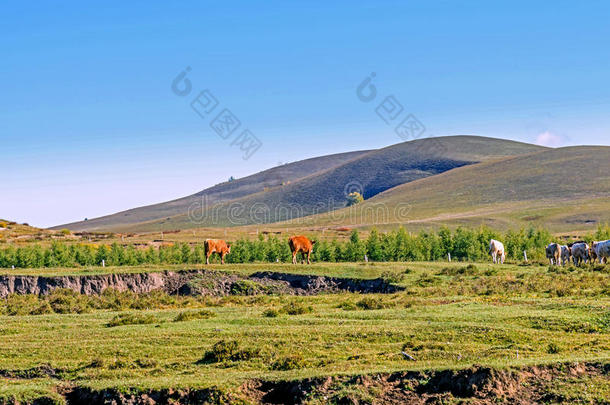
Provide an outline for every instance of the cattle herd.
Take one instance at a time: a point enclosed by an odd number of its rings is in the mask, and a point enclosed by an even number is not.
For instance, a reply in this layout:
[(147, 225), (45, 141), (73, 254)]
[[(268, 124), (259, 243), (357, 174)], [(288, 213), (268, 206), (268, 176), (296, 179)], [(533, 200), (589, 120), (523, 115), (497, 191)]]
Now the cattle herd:
[[(289, 238), (289, 244), (292, 254), (292, 260), (293, 264), (297, 264), (297, 255), (300, 251), (303, 257), (303, 261), (306, 257), (308, 264), (311, 264), (310, 258), (315, 242), (308, 239), (307, 237), (301, 235), (299, 236), (293, 236)], [(224, 259), (226, 255), (230, 253), (231, 247), (226, 241), (215, 239), (206, 239), (204, 244), (206, 260), (206, 264), (209, 264), (209, 258), (213, 253), (217, 253), (221, 259), (221, 264), (224, 264)]]
[(584, 241), (579, 241), (564, 245), (560, 245), (556, 243), (549, 244), (546, 248), (546, 256), (549, 260), (551, 265), (560, 265), (564, 266), (572, 260), (575, 265), (579, 265), (583, 263), (592, 263), (596, 261), (600, 263), (606, 263), (610, 255), (610, 240), (604, 241), (595, 241), (589, 244)]
[[(549, 260), (551, 265), (560, 265), (564, 266), (572, 261), (576, 265), (580, 265), (583, 263), (592, 263), (596, 261), (600, 263), (607, 263), (610, 253), (610, 240), (604, 241), (595, 241), (590, 244), (584, 241), (578, 241), (563, 245), (552, 243), (546, 247), (546, 256)], [(304, 261), (306, 257), (308, 265), (311, 263), (310, 258), (315, 242), (302, 235), (290, 237), (288, 243), (292, 253), (292, 263), (297, 264), (297, 253), (301, 253)], [(213, 253), (217, 253), (221, 259), (221, 264), (224, 264), (224, 259), (226, 255), (230, 253), (231, 247), (226, 241), (215, 239), (206, 239), (204, 244), (205, 248), (206, 264), (209, 264), (209, 258)], [(493, 263), (504, 263), (506, 255), (504, 246), (502, 242), (492, 239), (489, 246), (489, 254), (491, 255)]]
[[(595, 241), (589, 244), (585, 241), (578, 241), (563, 245), (552, 243), (546, 247), (546, 256), (549, 260), (551, 265), (559, 265), (564, 266), (572, 261), (576, 265), (580, 265), (583, 263), (592, 263), (597, 260), (601, 263), (607, 263), (610, 253), (610, 240), (604, 241)], [(493, 263), (504, 263), (505, 257), (505, 252), (504, 245), (499, 241), (492, 239), (489, 246), (489, 254), (491, 255)]]

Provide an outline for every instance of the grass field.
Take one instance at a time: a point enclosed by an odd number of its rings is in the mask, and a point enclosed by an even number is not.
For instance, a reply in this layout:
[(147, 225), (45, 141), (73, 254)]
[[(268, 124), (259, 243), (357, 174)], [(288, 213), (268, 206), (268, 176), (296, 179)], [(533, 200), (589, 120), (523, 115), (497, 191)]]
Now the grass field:
[[(0, 377), (0, 398), (31, 401), (42, 396), (62, 401), (60, 393), (68, 387), (111, 388), (127, 391), (172, 388), (199, 389), (212, 388), (255, 403), (245, 390), (251, 380), (277, 381), (340, 375), (364, 375), (409, 370), (464, 369), (478, 364), (499, 369), (570, 361), (607, 363), (610, 359), (610, 269), (559, 269), (536, 265), (527, 266), (454, 263), (420, 263), (356, 264), (297, 266), (267, 264), (210, 266), (217, 270), (250, 274), (260, 270), (283, 271), (356, 278), (384, 277), (405, 288), (395, 294), (360, 294), (344, 293), (303, 296), (272, 295), (161, 299), (149, 309), (120, 311), (91, 309), (82, 313), (71, 313), (0, 317)], [(610, 398), (610, 381), (607, 375), (588, 376), (586, 392), (576, 389), (577, 385), (557, 380), (552, 389), (556, 397), (602, 403)], [(67, 275), (123, 271), (136, 272), (156, 270), (155, 268), (115, 268), (18, 270), (19, 274)], [(362, 387), (345, 389), (364, 400), (367, 394)], [(309, 403), (327, 402), (313, 394)], [(401, 350), (415, 358), (407, 361)]]

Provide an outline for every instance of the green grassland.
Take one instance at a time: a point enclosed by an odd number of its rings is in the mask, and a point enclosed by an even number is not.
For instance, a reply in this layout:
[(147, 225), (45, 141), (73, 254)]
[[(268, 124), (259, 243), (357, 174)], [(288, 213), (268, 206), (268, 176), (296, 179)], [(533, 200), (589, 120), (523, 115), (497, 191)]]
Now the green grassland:
[[(60, 398), (61, 387), (119, 388), (124, 391), (155, 388), (215, 388), (239, 394), (248, 380), (292, 380), (310, 377), (386, 373), (402, 370), (461, 369), (479, 365), (502, 368), (572, 361), (608, 362), (610, 358), (610, 268), (558, 268), (539, 265), (492, 265), (455, 263), (319, 264), (308, 266), (271, 265), (267, 264), (208, 266), (218, 270), (248, 274), (261, 270), (284, 271), (345, 277), (368, 278), (383, 277), (405, 288), (401, 292), (390, 294), (364, 294), (342, 293), (300, 297), (283, 295), (208, 297), (159, 297), (147, 304), (146, 309), (132, 310), (128, 304), (113, 310), (101, 310), (91, 306), (77, 313), (72, 312), (37, 315), (0, 315), (0, 372), (11, 376), (0, 378), (0, 398), (33, 399), (39, 397)], [(585, 379), (570, 383), (557, 380), (552, 389), (561, 397), (601, 403), (610, 398), (610, 379), (591, 375), (586, 382), (587, 392), (576, 389)], [(39, 274), (52, 275), (154, 270), (153, 268), (116, 268), (18, 270), (19, 274)], [(31, 370), (43, 365), (54, 371), (52, 376), (39, 375)], [(416, 361), (406, 360), (401, 351), (411, 354)], [(29, 298), (43, 302), (45, 298)]]

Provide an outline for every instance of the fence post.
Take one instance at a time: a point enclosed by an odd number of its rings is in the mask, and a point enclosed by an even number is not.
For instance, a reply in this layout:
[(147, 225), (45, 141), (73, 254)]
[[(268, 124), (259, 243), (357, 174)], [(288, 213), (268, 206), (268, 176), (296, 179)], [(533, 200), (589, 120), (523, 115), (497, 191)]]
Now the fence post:
[(364, 258), (365, 262), (368, 263), (368, 258), (366, 254), (365, 253)]
[(102, 267), (105, 267), (105, 261), (106, 260), (102, 259)]
[(448, 254), (448, 261), (451, 262), (452, 260), (451, 259), (451, 255), (449, 251)]
[(524, 251), (524, 258), (525, 262), (528, 262), (527, 253), (525, 249)]

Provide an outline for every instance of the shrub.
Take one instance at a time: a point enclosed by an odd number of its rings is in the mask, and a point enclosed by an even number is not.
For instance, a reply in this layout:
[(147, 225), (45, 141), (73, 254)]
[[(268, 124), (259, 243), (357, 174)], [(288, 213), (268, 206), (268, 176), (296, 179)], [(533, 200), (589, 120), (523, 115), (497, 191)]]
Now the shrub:
[(268, 309), (264, 311), (263, 314), (264, 317), (276, 317), (280, 314), (279, 313), (277, 310), (273, 309)]
[(381, 275), (381, 280), (382, 278), (384, 282), (388, 284), (396, 284), (401, 282), (404, 281), (405, 277), (405, 273), (401, 273), (388, 271), (384, 271)]
[(357, 306), (362, 309), (367, 310), (371, 310), (382, 309), (386, 307), (386, 306), (381, 298), (367, 297), (365, 297), (356, 303)]
[(279, 359), (271, 364), (271, 369), (276, 370), (284, 371), (297, 369), (301, 369), (307, 367), (307, 363), (303, 357), (299, 354), (295, 354)]
[(205, 309), (198, 311), (185, 311), (180, 313), (174, 318), (173, 322), (178, 322), (194, 320), (199, 319), (208, 319), (217, 315), (213, 312)]
[(70, 233), (72, 232), (68, 229), (64, 229), (60, 230), (60, 233), (65, 236), (72, 234)]
[(352, 206), (360, 203), (364, 201), (364, 199), (361, 193), (355, 191), (348, 194), (346, 198), (347, 198), (347, 206)]
[(62, 314), (71, 313), (83, 313), (88, 312), (90, 303), (88, 298), (86, 295), (82, 295), (70, 289), (56, 289), (48, 296), (48, 303), (54, 312)]
[(289, 315), (299, 315), (312, 312), (314, 307), (310, 306), (306, 306), (301, 303), (294, 301), (293, 301), (283, 306), (281, 311)]
[(471, 263), (466, 266), (460, 267), (445, 267), (436, 274), (440, 275), (455, 276), (462, 275), (475, 275), (478, 273), (478, 269), (475, 265)]
[(357, 307), (353, 302), (349, 301), (344, 301), (346, 302), (341, 303), (338, 307), (342, 309), (347, 311), (352, 310), (356, 310), (357, 308)]
[(238, 280), (231, 284), (230, 293), (233, 295), (253, 295), (267, 292), (266, 288), (260, 284), (250, 280)]
[(156, 317), (151, 314), (133, 314), (128, 313), (124, 314), (119, 314), (114, 317), (107, 325), (107, 327), (113, 327), (125, 325), (129, 325), (150, 324), (155, 323), (158, 321)]
[(252, 348), (239, 350), (239, 342), (235, 340), (226, 341), (222, 340), (215, 343), (210, 350), (205, 353), (204, 356), (200, 361), (200, 363), (216, 363), (230, 361), (246, 361), (259, 356), (261, 350)]
[(555, 354), (560, 352), (561, 351), (559, 347), (559, 346), (554, 343), (549, 343), (547, 346), (547, 353), (551, 354)]

